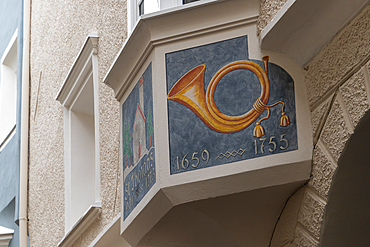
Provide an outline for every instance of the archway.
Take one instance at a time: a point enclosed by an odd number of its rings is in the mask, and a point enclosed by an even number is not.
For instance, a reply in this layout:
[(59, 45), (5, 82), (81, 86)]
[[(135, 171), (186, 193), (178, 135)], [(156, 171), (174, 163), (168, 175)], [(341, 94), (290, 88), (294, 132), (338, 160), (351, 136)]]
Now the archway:
[(370, 140), (370, 112), (367, 112), (358, 125), (346, 145), (338, 162), (338, 167), (334, 175), (328, 197), (328, 201), (326, 207), (322, 224), (319, 247), (364, 246), (370, 246), (370, 239), (369, 235), (370, 231)]

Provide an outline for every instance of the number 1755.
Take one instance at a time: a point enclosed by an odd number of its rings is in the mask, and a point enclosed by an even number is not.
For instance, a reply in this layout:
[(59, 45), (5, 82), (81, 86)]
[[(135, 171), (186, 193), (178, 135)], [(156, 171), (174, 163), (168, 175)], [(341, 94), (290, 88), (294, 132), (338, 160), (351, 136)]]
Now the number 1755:
[(269, 141), (266, 145), (265, 143), (267, 139), (268, 138), (260, 138), (258, 143), (257, 139), (254, 140), (255, 154), (256, 156), (258, 153), (260, 149), (260, 153), (264, 154), (265, 152), (264, 150), (265, 146), (269, 146), (268, 151), (272, 153), (273, 152), (278, 148), (282, 150), (286, 150), (284, 149), (288, 148), (289, 144), (288, 140), (283, 137), (287, 134), (283, 134), (280, 136), (279, 145), (275, 140), (276, 136), (271, 136), (269, 139)]

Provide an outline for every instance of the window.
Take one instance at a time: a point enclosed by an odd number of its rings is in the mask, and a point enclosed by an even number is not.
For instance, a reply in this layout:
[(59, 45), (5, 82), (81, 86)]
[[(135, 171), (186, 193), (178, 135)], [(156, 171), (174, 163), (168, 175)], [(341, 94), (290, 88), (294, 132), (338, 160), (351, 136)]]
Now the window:
[(144, 14), (144, 0), (142, 0), (139, 4), (139, 16), (140, 16)]
[(69, 109), (66, 109), (66, 119), (69, 131), (69, 144), (70, 174), (70, 196), (69, 200), (70, 206), (70, 225), (74, 224), (96, 200), (95, 199), (95, 174), (94, 164), (100, 162), (95, 160), (96, 152), (95, 148), (96, 144), (95, 139), (95, 124), (93, 85), (92, 73), (90, 73), (85, 80), (84, 84), (77, 98), (72, 104)]
[(56, 98), (64, 107), (64, 130), (65, 160), (65, 227), (66, 235), (64, 239), (60, 242), (58, 246), (67, 246), (73, 242), (98, 216), (101, 210), (100, 193), (100, 175), (99, 142), (99, 116), (98, 93), (99, 88), (98, 79), (98, 68), (97, 51), (98, 37), (94, 35), (89, 35), (77, 59), (73, 65), (63, 85)]
[(183, 4), (187, 4), (193, 2), (198, 1), (200, 0), (183, 0), (182, 3)]
[(16, 119), (17, 80), (17, 42), (18, 30), (16, 30), (7, 47), (1, 59), (1, 67), (0, 74), (1, 72), (0, 87), (0, 151), (15, 133)]
[(170, 8), (197, 1), (200, 1), (198, 0), (129, 0), (128, 3), (128, 9), (131, 11), (128, 11), (128, 25), (129, 31), (130, 33), (141, 15), (152, 13), (161, 10)]

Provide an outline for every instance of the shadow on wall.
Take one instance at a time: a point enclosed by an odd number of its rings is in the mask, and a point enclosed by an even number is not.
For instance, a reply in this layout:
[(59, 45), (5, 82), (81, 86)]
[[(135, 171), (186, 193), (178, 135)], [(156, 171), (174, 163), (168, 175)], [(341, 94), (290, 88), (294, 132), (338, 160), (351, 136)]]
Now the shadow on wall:
[(370, 246), (370, 185), (370, 147), (369, 143), (370, 137), (370, 112), (368, 111), (356, 128), (346, 145), (338, 162), (338, 167), (334, 175), (328, 198), (328, 202), (325, 211), (321, 230), (320, 247), (363, 246)]

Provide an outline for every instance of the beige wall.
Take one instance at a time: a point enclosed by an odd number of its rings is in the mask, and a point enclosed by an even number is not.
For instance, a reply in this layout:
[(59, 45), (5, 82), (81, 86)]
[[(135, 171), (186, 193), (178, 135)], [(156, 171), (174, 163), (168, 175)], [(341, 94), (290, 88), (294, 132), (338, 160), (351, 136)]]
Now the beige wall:
[(312, 172), (312, 179), (289, 200), (276, 229), (273, 241), (273, 246), (317, 246), (320, 239), (320, 231), (327, 198), (333, 176), (336, 169), (338, 160), (345, 145), (359, 121), (369, 108), (370, 90), (369, 70), (370, 48), (370, 7), (368, 6), (325, 47), (310, 63), (306, 70), (305, 81), (307, 86), (313, 126), (314, 144), (314, 150)]
[(102, 212), (100, 216), (75, 244), (75, 246), (87, 246), (98, 234), (120, 211), (119, 160), (118, 156), (119, 144), (119, 105), (113, 96), (113, 91), (101, 82), (111, 64), (126, 38), (126, 0), (108, 0), (104, 1), (90, 0), (78, 1), (74, 0), (56, 1), (33, 0), (32, 4), (31, 37), (31, 78), (29, 180), (29, 230), (31, 246), (55, 246), (64, 236), (64, 150), (63, 107), (54, 99), (86, 38), (89, 33), (97, 33), (99, 37), (99, 71), (100, 89), (99, 93), (100, 109), (100, 151)]

